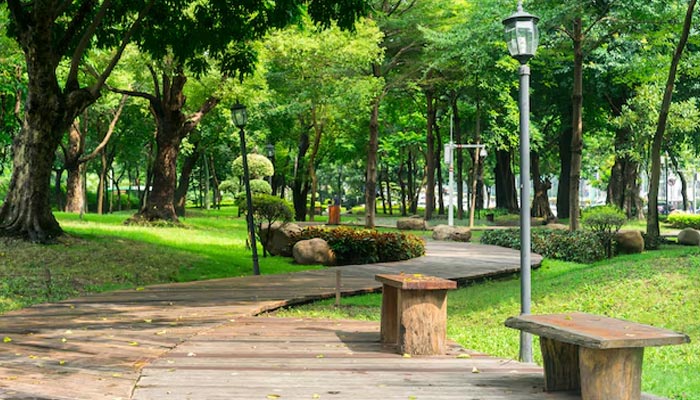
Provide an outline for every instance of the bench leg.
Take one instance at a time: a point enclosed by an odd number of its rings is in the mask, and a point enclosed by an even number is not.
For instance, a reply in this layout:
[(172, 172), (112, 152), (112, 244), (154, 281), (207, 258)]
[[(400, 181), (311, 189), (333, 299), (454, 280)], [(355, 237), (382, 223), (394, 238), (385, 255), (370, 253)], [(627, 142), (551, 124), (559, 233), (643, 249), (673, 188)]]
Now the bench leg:
[(399, 343), (401, 352), (413, 355), (439, 355), (445, 353), (447, 304), (447, 290), (403, 290), (399, 296), (399, 306), (400, 324)]
[(540, 337), (540, 347), (542, 352), (545, 383), (545, 391), (549, 392), (556, 391), (578, 391), (580, 387), (579, 356), (579, 346), (544, 337)]
[(581, 377), (581, 394), (583, 400), (639, 400), (641, 396), (641, 378), (643, 355), (644, 348), (602, 349), (593, 349), (581, 347), (579, 353)]
[(380, 330), (381, 344), (397, 345), (399, 336), (399, 325), (398, 294), (398, 289), (392, 286), (384, 285), (383, 288), (381, 314), (381, 326)]

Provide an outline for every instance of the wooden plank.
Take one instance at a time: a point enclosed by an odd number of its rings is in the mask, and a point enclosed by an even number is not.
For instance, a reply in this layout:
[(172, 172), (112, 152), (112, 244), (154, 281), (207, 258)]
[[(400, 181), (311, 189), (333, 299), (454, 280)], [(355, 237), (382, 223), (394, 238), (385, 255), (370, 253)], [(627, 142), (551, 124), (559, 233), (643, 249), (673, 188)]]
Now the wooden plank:
[(448, 280), (433, 276), (428, 276), (420, 274), (405, 274), (377, 274), (374, 279), (386, 285), (397, 288), (401, 290), (439, 290), (454, 289), (458, 286), (455, 281)]
[(638, 347), (673, 345), (687, 343), (691, 340), (687, 335), (669, 330), (648, 325), (595, 315), (575, 312), (577, 313), (536, 315), (524, 315), (508, 318), (505, 323), (506, 326), (563, 342), (596, 349), (604, 349)]

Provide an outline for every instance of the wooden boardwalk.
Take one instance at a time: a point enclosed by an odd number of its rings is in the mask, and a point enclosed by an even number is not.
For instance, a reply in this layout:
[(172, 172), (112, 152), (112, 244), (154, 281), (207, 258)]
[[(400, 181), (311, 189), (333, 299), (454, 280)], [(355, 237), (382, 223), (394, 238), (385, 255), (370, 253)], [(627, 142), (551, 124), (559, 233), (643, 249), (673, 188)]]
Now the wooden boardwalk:
[[(33, 307), (0, 316), (0, 399), (10, 400), (189, 399), (340, 399), (409, 398), (422, 399), (480, 399), (563, 398), (546, 396), (536, 390), (542, 379), (540, 369), (475, 354), (470, 358), (457, 358), (455, 353), (464, 351), (453, 346), (451, 356), (405, 359), (378, 347), (377, 323), (293, 321), (249, 317), (284, 305), (334, 295), (336, 270), (342, 271), (342, 291), (347, 294), (374, 291), (380, 288), (373, 276), (378, 273), (422, 273), (460, 281), (513, 273), (519, 271), (519, 255), (517, 251), (490, 246), (442, 242), (429, 242), (426, 256), (406, 262), (344, 267), (282, 275), (268, 275), (146, 287), (142, 290), (118, 291)], [(470, 397), (467, 389), (481, 393)], [(540, 257), (533, 255), (533, 263), (539, 263)]]
[(447, 355), (405, 358), (379, 344), (378, 323), (349, 321), (267, 318), (255, 318), (243, 318), (198, 335), (145, 368), (133, 396), (134, 400), (238, 399), (242, 400), (265, 399), (343, 399), (347, 400), (368, 399), (505, 399), (514, 400), (537, 399), (567, 400), (580, 397), (566, 394), (548, 395), (542, 391), (542, 373), (539, 367), (491, 357), (451, 344)]

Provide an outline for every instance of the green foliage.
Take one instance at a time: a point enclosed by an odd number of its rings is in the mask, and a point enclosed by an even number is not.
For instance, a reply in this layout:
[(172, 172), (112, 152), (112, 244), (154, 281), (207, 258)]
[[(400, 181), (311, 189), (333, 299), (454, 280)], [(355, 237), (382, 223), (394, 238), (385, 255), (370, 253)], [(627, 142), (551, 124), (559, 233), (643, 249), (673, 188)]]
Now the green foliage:
[(606, 251), (608, 258), (612, 257), (612, 247), (615, 235), (626, 221), (626, 217), (623, 211), (614, 206), (606, 205), (607, 206), (595, 207), (585, 211), (583, 215), (582, 223), (589, 228), (592, 232), (596, 234)]
[[(279, 197), (268, 194), (257, 194), (252, 197), (253, 217), (256, 228), (256, 235), (263, 246), (263, 256), (267, 256), (267, 251), (270, 235), (262, 236), (263, 229), (268, 231), (274, 222), (287, 222), (291, 221), (294, 214), (292, 206), (285, 200)], [(239, 205), (241, 212), (247, 212), (247, 207), (245, 201), (240, 201)]]
[(686, 228), (700, 229), (700, 214), (692, 214), (678, 211), (674, 211), (668, 215), (667, 221), (672, 227), (681, 229)]
[(267, 181), (260, 179), (251, 179), (250, 184), (251, 194), (263, 194), (272, 195), (272, 189), (270, 185)]
[[(248, 154), (247, 159), (249, 174), (251, 180), (272, 176), (274, 173), (274, 167), (271, 161), (265, 156), (257, 154)], [(238, 156), (233, 162), (233, 174), (238, 177), (243, 177), (242, 157)]]
[(340, 227), (331, 229), (312, 226), (303, 229), (301, 233), (295, 236), (292, 241), (292, 247), (297, 241), (320, 237), (326, 241), (335, 253), (337, 265), (352, 265), (405, 260), (421, 256), (425, 251), (425, 244), (422, 239), (410, 234), (387, 232), (379, 232), (375, 230), (361, 229), (354, 229), (346, 227)]
[[(550, 229), (532, 229), (531, 234), (531, 250), (547, 258), (584, 263), (588, 263), (600, 260), (605, 257), (605, 250), (598, 238), (592, 231), (578, 231), (572, 232), (568, 230)], [(484, 231), (481, 239), (481, 243), (516, 249), (520, 249), (520, 229), (495, 229)]]

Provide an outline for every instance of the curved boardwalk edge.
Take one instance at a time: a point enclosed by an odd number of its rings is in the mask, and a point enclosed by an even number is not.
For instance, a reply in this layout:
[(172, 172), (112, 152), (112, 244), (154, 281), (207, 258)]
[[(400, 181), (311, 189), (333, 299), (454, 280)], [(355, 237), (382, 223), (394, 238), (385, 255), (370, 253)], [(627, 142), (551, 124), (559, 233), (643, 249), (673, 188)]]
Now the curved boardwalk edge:
[[(128, 399), (144, 366), (154, 364), (175, 347), (188, 345), (202, 335), (218, 329), (243, 316), (250, 316), (285, 305), (333, 295), (335, 291), (335, 268), (282, 275), (268, 275), (153, 286), (141, 290), (109, 292), (52, 304), (41, 305), (0, 316), (0, 337), (7, 338), (0, 346), (0, 399)], [(451, 279), (464, 279), (513, 273), (519, 270), (519, 255), (516, 251), (485, 245), (444, 242), (429, 242), (426, 256), (398, 263), (340, 267), (343, 293), (352, 293), (378, 290), (379, 284), (373, 279), (376, 273), (419, 273)], [(539, 257), (533, 254), (533, 264), (539, 263)]]

